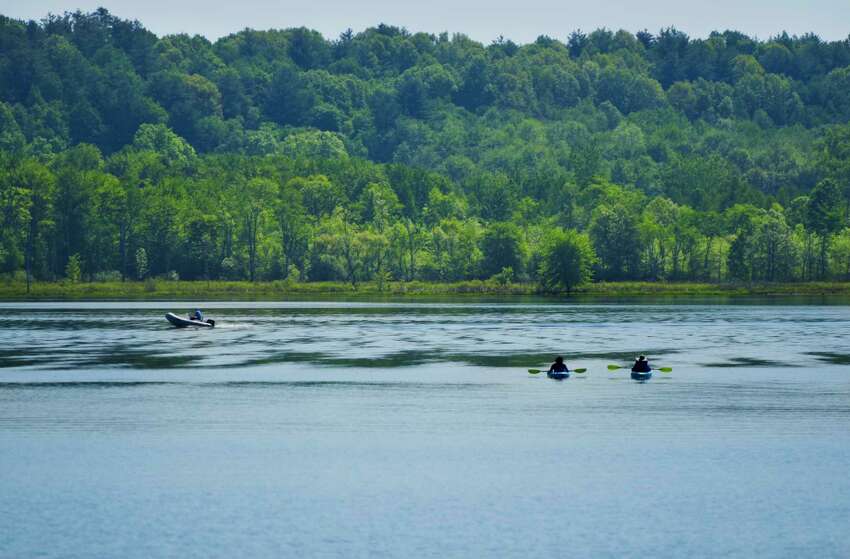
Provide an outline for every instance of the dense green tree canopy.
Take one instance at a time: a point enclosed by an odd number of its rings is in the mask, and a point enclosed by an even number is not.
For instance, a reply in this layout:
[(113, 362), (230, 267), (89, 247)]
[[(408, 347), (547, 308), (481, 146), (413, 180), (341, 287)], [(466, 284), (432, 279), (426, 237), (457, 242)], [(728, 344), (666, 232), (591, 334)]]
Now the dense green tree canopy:
[(596, 261), (596, 256), (591, 242), (588, 236), (572, 230), (563, 231), (555, 230), (549, 235), (541, 250), (540, 276), (542, 285), (550, 290), (561, 289), (569, 291), (590, 281), (592, 277), (592, 268)]
[[(673, 28), (636, 34), (603, 29), (519, 45), (502, 38), (486, 46), (461, 35), (415, 33), (385, 24), (328, 40), (310, 29), (244, 30), (212, 42), (195, 35), (154, 36), (138, 22), (125, 21), (102, 10), (49, 16), (38, 23), (0, 17), (0, 273), (56, 280), (71, 272), (83, 279), (152, 277), (337, 280), (452, 280), (511, 276), (569, 288), (594, 276), (599, 279), (802, 280), (848, 276), (850, 192), (850, 40), (826, 42), (814, 35), (774, 37), (763, 42), (729, 30), (696, 40)], [(556, 266), (558, 258), (579, 260), (581, 266)], [(580, 270), (577, 276), (560, 276), (558, 270)]]

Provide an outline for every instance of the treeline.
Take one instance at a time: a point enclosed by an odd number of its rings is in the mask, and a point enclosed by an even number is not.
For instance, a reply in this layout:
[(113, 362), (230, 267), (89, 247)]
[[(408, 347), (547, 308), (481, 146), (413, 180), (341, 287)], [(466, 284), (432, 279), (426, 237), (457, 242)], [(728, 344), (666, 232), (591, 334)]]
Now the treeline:
[(572, 32), (563, 42), (545, 36), (522, 47), (502, 38), (485, 47), (461, 35), (415, 33), (384, 25), (329, 41), (310, 30), (244, 31), (215, 41), (181, 35), (158, 38), (139, 25), (98, 10), (23, 22), (0, 17), (0, 272), (45, 280), (139, 278), (164, 275), (189, 279), (407, 280), (526, 279), (562, 287), (596, 279), (784, 281), (850, 277), (850, 40), (827, 43), (812, 35), (756, 41), (736, 32), (715, 33), (706, 39), (692, 39), (672, 28), (657, 33)]
[[(850, 232), (845, 223), (846, 200), (834, 179), (824, 178), (808, 196), (795, 198), (788, 208), (737, 203), (719, 211), (701, 211), (596, 177), (583, 187), (566, 182), (558, 192), (558, 204), (550, 205), (527, 196), (517, 197), (503, 175), (480, 176), (462, 187), (440, 174), (397, 164), (381, 164), (355, 158), (316, 159), (311, 155), (332, 148), (339, 139), (317, 131), (300, 132), (286, 137), (293, 156), (197, 155), (191, 146), (163, 125), (144, 124), (129, 147), (104, 159), (96, 147), (82, 143), (45, 161), (32, 157), (5, 157), (0, 164), (3, 211), (3, 264), (7, 271), (27, 269), (38, 279), (141, 279), (152, 276), (185, 278), (331, 280), (460, 280), (476, 278), (558, 280), (561, 286), (578, 285), (593, 272), (598, 279), (745, 280), (782, 281), (850, 277)], [(716, 160), (700, 163), (703, 173), (717, 173)], [(850, 149), (850, 127), (845, 127), (842, 146)]]

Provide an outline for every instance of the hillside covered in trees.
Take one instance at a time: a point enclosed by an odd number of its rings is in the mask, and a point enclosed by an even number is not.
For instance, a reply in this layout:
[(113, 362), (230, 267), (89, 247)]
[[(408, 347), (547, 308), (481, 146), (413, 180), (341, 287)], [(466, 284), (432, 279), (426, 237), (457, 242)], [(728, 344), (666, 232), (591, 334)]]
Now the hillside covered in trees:
[(329, 40), (308, 29), (241, 31), (212, 43), (200, 36), (156, 36), (142, 26), (100, 10), (24, 22), (0, 16), (0, 275), (21, 279), (27, 269), (36, 280), (178, 278), (318, 281), (520, 279), (556, 288), (572, 286), (590, 278), (613, 280), (788, 281), (850, 278), (850, 40), (826, 42), (813, 35), (778, 35), (764, 42), (730, 30), (695, 40), (672, 28), (658, 32), (578, 31), (520, 46), (502, 37), (486, 46), (461, 35), (412, 33), (386, 24)]

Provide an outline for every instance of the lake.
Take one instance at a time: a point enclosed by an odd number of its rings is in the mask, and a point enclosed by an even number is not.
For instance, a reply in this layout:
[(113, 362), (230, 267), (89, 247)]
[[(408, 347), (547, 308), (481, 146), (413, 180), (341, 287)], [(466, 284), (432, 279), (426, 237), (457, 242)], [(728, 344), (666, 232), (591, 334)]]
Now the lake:
[[(216, 329), (174, 329), (163, 319), (165, 311), (188, 313), (193, 303), (0, 303), (0, 558), (294, 557), (849, 557), (850, 549), (850, 306), (748, 299), (737, 304), (633, 303), (203, 303), (200, 308), (217, 321)], [(640, 384), (607, 364), (627, 364), (640, 352), (673, 371)], [(559, 382), (525, 371), (546, 365), (558, 354), (589, 372)]]

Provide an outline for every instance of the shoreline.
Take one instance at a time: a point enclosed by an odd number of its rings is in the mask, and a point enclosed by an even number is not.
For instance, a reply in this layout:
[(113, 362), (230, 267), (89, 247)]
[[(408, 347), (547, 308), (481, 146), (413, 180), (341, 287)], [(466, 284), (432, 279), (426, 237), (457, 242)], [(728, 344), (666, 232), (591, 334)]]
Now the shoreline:
[(602, 282), (592, 283), (570, 293), (553, 293), (541, 291), (537, 284), (519, 283), (500, 285), (490, 281), (475, 280), (451, 283), (411, 282), (387, 282), (382, 287), (374, 282), (361, 283), (355, 290), (351, 285), (338, 282), (299, 283), (283, 281), (264, 282), (230, 281), (184, 281), (150, 280), (119, 282), (34, 282), (28, 295), (24, 282), (0, 282), (0, 302), (99, 300), (165, 300), (184, 299), (214, 301), (231, 300), (283, 300), (315, 297), (323, 299), (348, 298), (410, 298), (445, 297), (458, 298), (493, 297), (502, 298), (531, 297), (543, 299), (623, 298), (683, 297), (730, 298), (753, 296), (787, 297), (804, 296), (850, 296), (850, 282), (830, 282), (739, 284), (722, 284), (675, 282)]

